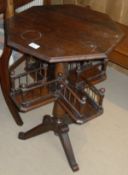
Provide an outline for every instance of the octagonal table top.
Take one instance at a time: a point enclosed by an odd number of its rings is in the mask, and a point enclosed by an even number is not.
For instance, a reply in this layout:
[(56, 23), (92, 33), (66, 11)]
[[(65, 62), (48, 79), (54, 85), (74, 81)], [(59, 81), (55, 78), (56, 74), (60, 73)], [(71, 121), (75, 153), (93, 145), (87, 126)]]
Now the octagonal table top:
[(29, 54), (38, 58), (45, 61), (53, 63), (54, 62), (64, 62), (93, 59), (105, 58), (112, 50), (116, 46), (123, 36), (122, 32), (115, 22), (107, 15), (84, 7), (73, 5), (51, 5), (47, 6), (37, 6), (33, 7), (10, 18), (6, 22), (6, 27), (7, 45), (22, 52)]

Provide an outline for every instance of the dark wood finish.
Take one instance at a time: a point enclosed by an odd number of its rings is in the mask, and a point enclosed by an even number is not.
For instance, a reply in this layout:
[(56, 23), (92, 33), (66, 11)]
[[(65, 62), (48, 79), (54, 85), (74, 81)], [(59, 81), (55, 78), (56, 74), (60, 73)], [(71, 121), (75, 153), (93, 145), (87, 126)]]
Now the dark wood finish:
[(117, 64), (127, 69), (128, 69), (128, 26), (118, 23), (117, 23), (122, 30), (125, 34), (125, 36), (122, 40), (115, 48), (113, 51), (113, 52), (110, 53), (109, 58), (111, 62), (112, 60), (112, 62)]
[[(74, 86), (78, 84), (83, 81), (87, 80), (91, 82), (93, 85), (98, 83), (106, 79), (106, 69), (108, 60), (106, 59), (102, 60), (101, 60), (96, 63), (97, 62), (92, 63), (88, 62), (85, 64), (85, 61), (84, 63), (85, 65), (81, 65), (77, 66), (70, 70), (69, 71), (68, 78), (70, 82), (73, 82), (71, 83), (75, 85)], [(82, 64), (81, 62), (80, 64)]]
[[(18, 125), (22, 125), (23, 123), (23, 122), (18, 112), (17, 108), (10, 97), (11, 86), (9, 76), (9, 59), (11, 55), (12, 51), (13, 50), (5, 45), (7, 44), (4, 44), (4, 48), (3, 53), (0, 60), (0, 77), (1, 87), (5, 100), (12, 115), (15, 121)], [(7, 5), (6, 11), (4, 15), (5, 17), (5, 19), (7, 19), (12, 16), (14, 15), (14, 6), (13, 1), (6, 1), (6, 5)]]
[(50, 116), (44, 116), (43, 123), (37, 126), (31, 130), (25, 133), (24, 132), (20, 132), (19, 134), (19, 138), (23, 140), (26, 139), (30, 138), (34, 136), (36, 136), (40, 134), (47, 133), (45, 132), (51, 131), (55, 132), (55, 134), (59, 136), (61, 142), (66, 155), (68, 161), (70, 166), (71, 166), (72, 170), (75, 171), (79, 170), (78, 164), (76, 162), (73, 151), (70, 140), (68, 134), (69, 129), (67, 125), (62, 122), (57, 120), (57, 119)]
[[(69, 129), (68, 125), (72, 123), (82, 124), (93, 118), (94, 118), (102, 114), (103, 110), (102, 106), (104, 94), (104, 89), (99, 90), (95, 88), (91, 82), (96, 81), (95, 83), (99, 82), (98, 78), (100, 79), (104, 79), (107, 61), (107, 55), (119, 41), (123, 36), (121, 32), (112, 20), (107, 15), (94, 11), (90, 9), (72, 5), (61, 5), (38, 7), (34, 7), (19, 14), (14, 15), (13, 4), (13, 0), (8, 0), (8, 7), (6, 13), (6, 30), (7, 42), (5, 48), (9, 49), (8, 54), (4, 52), (1, 63), (1, 75), (3, 71), (6, 75), (1, 78), (3, 90), (7, 83), (8, 87), (5, 88), (4, 95), (7, 91), (6, 99), (9, 99), (9, 91), (14, 106), (13, 111), (16, 107), (20, 110), (24, 112), (31, 110), (48, 103), (54, 100), (53, 115), (51, 116), (44, 116), (43, 123), (26, 132), (19, 133), (19, 139), (27, 139), (52, 130), (59, 137), (65, 152), (68, 162), (74, 172), (79, 169), (77, 164), (75, 158), (68, 134)], [(32, 69), (25, 69), (26, 72), (15, 75), (15, 73), (11, 73), (10, 78), (7, 66), (12, 47), (22, 52), (30, 55), (36, 59), (40, 59), (40, 65), (32, 71)], [(34, 49), (29, 46), (32, 43), (37, 44), (41, 47)], [(34, 77), (33, 82), (29, 82), (28, 77), (29, 75)], [(25, 77), (25, 82), (20, 81)], [(41, 74), (41, 78), (39, 78), (38, 74)], [(18, 80), (18, 85), (14, 82)], [(10, 103), (7, 104), (10, 108)], [(20, 27), (22, 22), (22, 28)]]
[[(15, 2), (15, 8), (17, 8), (28, 3), (32, 1), (33, 0), (17, 0), (19, 1), (15, 0), (14, 4)], [(11, 71), (17, 67), (19, 65), (25, 60), (25, 59), (24, 55), (23, 57), (19, 59), (16, 61), (14, 62), (16, 63), (12, 63), (14, 64), (10, 66), (10, 71)], [(8, 3), (4, 0), (0, 0), (0, 13), (3, 13), (5, 15), (6, 6), (7, 4), (5, 3)]]
[[(80, 7), (73, 5), (62, 5), (64, 6), (58, 5), (54, 6), (34, 7), (22, 13), (18, 14), (13, 18), (8, 20), (6, 25), (8, 34), (7, 43), (9, 46), (14, 47), (22, 51), (48, 62), (64, 62), (91, 59), (97, 59), (106, 57), (106, 56), (118, 42), (122, 38), (122, 34), (120, 30), (116, 24), (106, 15), (92, 10), (88, 8)], [(34, 42), (40, 46), (38, 49), (34, 49), (29, 46), (30, 42)], [(24, 29), (18, 27), (22, 21), (27, 21), (22, 24)]]
[[(64, 73), (64, 69), (65, 65), (61, 63), (58, 63), (55, 70), (55, 75), (56, 73), (55, 79), (54, 79), (50, 81), (47, 80), (47, 73), (49, 69), (49, 67), (45, 65), (32, 71), (25, 73), (25, 72), (18, 75), (12, 74), (11, 77), (12, 86), (11, 89), (11, 96), (13, 101), (19, 110), (23, 112), (26, 112), (33, 109), (49, 103), (55, 101), (55, 103), (53, 111), (53, 115), (60, 118), (64, 116), (66, 111), (69, 115), (76, 123), (81, 124), (95, 117), (100, 115), (102, 112), (102, 102), (103, 97), (101, 93), (88, 81), (88, 77), (85, 77), (79, 78), (76, 72), (74, 72), (74, 74), (78, 79), (80, 81), (76, 81), (78, 80), (71, 77), (68, 81), (71, 83), (67, 84), (66, 85), (65, 79), (66, 81), (66, 77), (62, 76)], [(38, 73), (45, 74), (41, 80), (34, 79), (34, 81), (29, 82), (28, 77), (28, 76), (32, 74), (35, 78), (37, 74)], [(62, 74), (58, 76), (59, 73), (60, 74), (61, 73)], [(84, 70), (83, 73), (85, 72)], [(58, 74), (57, 73), (58, 70)]]
[(22, 125), (23, 123), (22, 119), (20, 117), (17, 109), (10, 97), (10, 93), (11, 89), (10, 85), (9, 72), (8, 66), (9, 60), (11, 53), (11, 49), (7, 47), (6, 47), (3, 52), (3, 54), (0, 60), (0, 77), (1, 87), (6, 103), (7, 104), (10, 111), (12, 115), (12, 116), (18, 125)]
[[(0, 63), (0, 76), (1, 86), (3, 93), (4, 96), (7, 104), (12, 115), (14, 119), (18, 125), (22, 125), (23, 123), (23, 122), (18, 112), (18, 110), (16, 106), (13, 102), (10, 97), (10, 86), (9, 71), (11, 71), (17, 67), (20, 63), (24, 61), (26, 56), (25, 55), (17, 61), (8, 69), (9, 65), (9, 60), (11, 52), (11, 49), (9, 48), (5, 45), (4, 52), (3, 50), (3, 55), (1, 56)], [(22, 0), (14, 1), (14, 3), (13, 5), (13, 1), (8, 1), (0, 0), (0, 13), (3, 13), (4, 15), (4, 19), (7, 20), (5, 19), (9, 18), (14, 15), (14, 8), (16, 8), (26, 4), (27, 3), (33, 1), (31, 0)], [(6, 34), (5, 36), (5, 42), (6, 40)]]

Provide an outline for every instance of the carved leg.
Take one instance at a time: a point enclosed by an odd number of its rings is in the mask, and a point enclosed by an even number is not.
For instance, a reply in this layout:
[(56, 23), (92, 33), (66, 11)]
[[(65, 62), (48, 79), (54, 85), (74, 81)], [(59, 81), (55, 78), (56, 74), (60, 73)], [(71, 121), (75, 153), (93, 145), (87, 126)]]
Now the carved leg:
[(10, 85), (9, 72), (9, 68), (8, 66), (9, 60), (11, 53), (11, 49), (7, 47), (5, 47), (3, 54), (0, 60), (0, 73), (1, 87), (6, 103), (7, 104), (10, 111), (15, 121), (18, 125), (22, 125), (23, 123), (23, 122), (20, 116), (16, 107), (12, 101), (10, 97)]
[(26, 132), (20, 132), (18, 138), (23, 140), (28, 139), (33, 137), (44, 133), (49, 131), (53, 129), (52, 127), (53, 127), (51, 123), (52, 123), (52, 118), (50, 116), (46, 115), (45, 117), (44, 115), (43, 123), (37, 126)]
[(66, 155), (68, 161), (70, 166), (71, 166), (72, 170), (75, 171), (79, 170), (78, 164), (76, 162), (73, 150), (71, 144), (68, 134), (69, 129), (68, 126), (64, 125), (62, 126), (60, 126), (58, 131), (60, 140), (61, 140), (62, 145)]

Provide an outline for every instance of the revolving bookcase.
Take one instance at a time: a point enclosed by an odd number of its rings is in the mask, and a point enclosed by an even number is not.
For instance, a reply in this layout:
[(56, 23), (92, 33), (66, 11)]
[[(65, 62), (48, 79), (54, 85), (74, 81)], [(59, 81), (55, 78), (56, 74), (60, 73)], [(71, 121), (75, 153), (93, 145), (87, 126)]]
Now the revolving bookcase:
[[(1, 60), (1, 85), (6, 102), (15, 121), (20, 125), (23, 123), (18, 112), (26, 112), (50, 103), (54, 103), (52, 115), (44, 115), (42, 123), (26, 132), (19, 132), (19, 138), (24, 140), (47, 132), (52, 131), (59, 137), (65, 152), (68, 161), (73, 171), (77, 171), (79, 168), (75, 158), (68, 134), (69, 128), (69, 124), (82, 124), (102, 114), (103, 112), (103, 108), (104, 88), (98, 89), (94, 86), (98, 83), (106, 79), (107, 56), (121, 39), (123, 35), (117, 25), (112, 21), (108, 15), (91, 10), (91, 9), (74, 5), (50, 5), (33, 7), (23, 12), (14, 15), (13, 10), (13, 0), (9, 0), (6, 16), (6, 45)], [(26, 54), (26, 61), (23, 72), (9, 71), (8, 66), (8, 62), (13, 49)]]

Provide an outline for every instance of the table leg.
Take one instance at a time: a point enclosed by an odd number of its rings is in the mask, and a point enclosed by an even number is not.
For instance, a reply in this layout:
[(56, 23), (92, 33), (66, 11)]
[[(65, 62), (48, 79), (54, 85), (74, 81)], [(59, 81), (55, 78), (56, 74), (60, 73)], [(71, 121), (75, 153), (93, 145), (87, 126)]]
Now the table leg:
[(68, 134), (69, 129), (67, 125), (61, 125), (63, 126), (59, 127), (59, 132), (58, 130), (60, 140), (61, 140), (62, 145), (66, 155), (68, 161), (70, 166), (71, 166), (72, 170), (74, 171), (78, 171), (79, 169), (78, 164), (76, 162), (74, 154), (70, 140)]
[[(57, 131), (55, 131), (58, 135), (60, 139), (66, 155), (68, 161), (70, 166), (71, 166), (72, 170), (75, 171), (79, 170), (78, 164), (76, 162), (72, 147), (68, 134), (69, 129), (68, 126), (69, 125), (64, 124), (63, 119), (66, 113), (64, 109), (60, 105), (58, 102), (59, 101), (55, 101), (54, 107), (53, 110), (53, 115), (56, 119), (58, 122), (58, 127)], [(64, 77), (65, 79), (67, 76), (67, 64), (61, 63), (57, 63), (55, 67), (55, 77), (59, 76), (58, 75), (58, 74), (62, 74)]]
[(9, 70), (9, 59), (11, 55), (12, 50), (10, 48), (6, 47), (5, 47), (2, 55), (0, 59), (0, 75), (1, 87), (6, 103), (15, 121), (18, 125), (22, 125), (23, 123), (23, 122), (18, 112), (18, 110), (12, 101), (10, 97), (10, 85)]
[(31, 138), (47, 132), (51, 130), (53, 130), (53, 126), (52, 122), (53, 124), (51, 116), (47, 115), (45, 116), (44, 117), (43, 122), (35, 127), (31, 129), (26, 132), (20, 132), (18, 136), (18, 138), (23, 140)]

